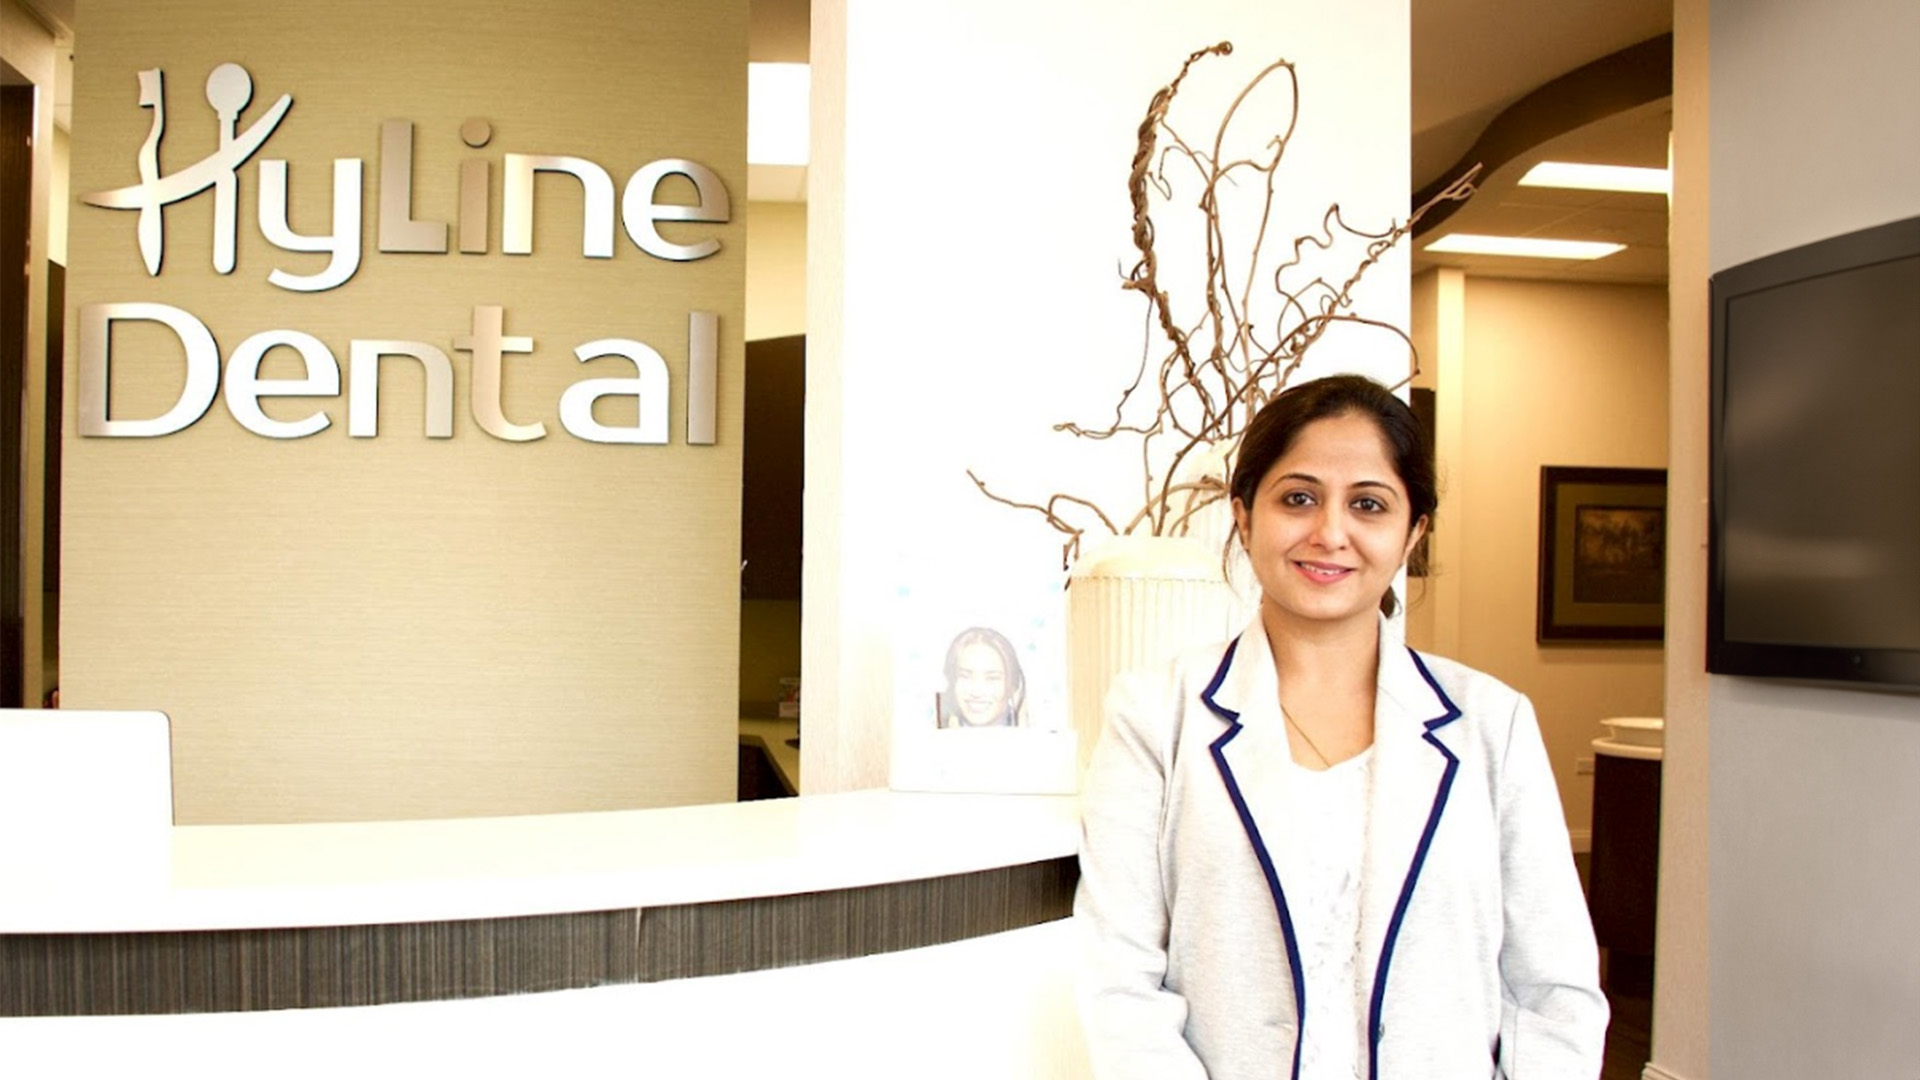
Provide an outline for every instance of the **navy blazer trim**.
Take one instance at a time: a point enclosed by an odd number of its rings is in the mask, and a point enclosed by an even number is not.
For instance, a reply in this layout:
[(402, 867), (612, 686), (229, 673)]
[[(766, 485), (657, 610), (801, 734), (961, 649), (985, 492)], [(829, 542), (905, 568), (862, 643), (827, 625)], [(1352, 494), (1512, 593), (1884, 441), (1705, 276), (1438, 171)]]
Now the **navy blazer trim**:
[(1304, 1031), (1306, 1004), (1303, 970), (1290, 910), (1269, 853), (1223, 752), (1225, 748), (1243, 729), (1238, 720), (1239, 713), (1215, 703), (1213, 697), (1224, 680), (1240, 640), (1236, 638), (1229, 646), (1212, 680), (1202, 694), (1202, 698), (1213, 711), (1227, 721), (1229, 728), (1210, 745), (1209, 749), (1233, 805), (1249, 838), (1274, 902), (1281, 926), (1294, 988), (1296, 1009), (1296, 1037), (1291, 1073), (1292, 1080), (1299, 1080), (1302, 1061), (1302, 1041), (1299, 1034)]
[(1369, 1019), (1369, 1077), (1373, 1080), (1379, 1079), (1379, 1043), (1383, 1033), (1382, 1022), (1385, 989), (1394, 948), (1416, 885), (1460, 765), (1459, 759), (1433, 735), (1435, 731), (1459, 718), (1463, 713), (1442, 689), (1416, 651), (1408, 647), (1408, 653), (1419, 672), (1447, 709), (1441, 716), (1425, 722), (1427, 733), (1422, 737), (1447, 759), (1448, 763), (1436, 792), (1435, 800), (1390, 921), (1374, 982)]
[(1201, 696), (1210, 709), (1231, 723), (1237, 723), (1239, 715), (1237, 711), (1228, 709), (1216, 702), (1214, 696), (1220, 688), (1231, 666), (1241, 638), (1237, 636), (1228, 646), (1208, 685), (1202, 692)]

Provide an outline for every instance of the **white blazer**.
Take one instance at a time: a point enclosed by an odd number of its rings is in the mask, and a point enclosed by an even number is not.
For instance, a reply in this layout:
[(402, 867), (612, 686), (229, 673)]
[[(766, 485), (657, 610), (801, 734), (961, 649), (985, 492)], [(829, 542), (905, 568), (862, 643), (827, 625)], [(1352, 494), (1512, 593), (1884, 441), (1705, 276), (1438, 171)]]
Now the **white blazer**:
[[(1597, 982), (1597, 951), (1554, 782), (1530, 702), (1499, 681), (1450, 661), (1418, 655), (1382, 620), (1370, 819), (1360, 904), (1361, 977), (1370, 1039), (1361, 1059), (1371, 1080), (1593, 1080), (1599, 1073), (1609, 1008)], [(1258, 618), (1238, 639), (1187, 654), (1157, 677), (1122, 676), (1108, 697), (1107, 722), (1083, 788), (1083, 842), (1076, 914), (1088, 934), (1080, 1005), (1095, 1073), (1099, 1078), (1299, 1078), (1298, 1031), (1316, 1017), (1301, 980), (1284, 867), (1289, 750), (1268, 641)]]

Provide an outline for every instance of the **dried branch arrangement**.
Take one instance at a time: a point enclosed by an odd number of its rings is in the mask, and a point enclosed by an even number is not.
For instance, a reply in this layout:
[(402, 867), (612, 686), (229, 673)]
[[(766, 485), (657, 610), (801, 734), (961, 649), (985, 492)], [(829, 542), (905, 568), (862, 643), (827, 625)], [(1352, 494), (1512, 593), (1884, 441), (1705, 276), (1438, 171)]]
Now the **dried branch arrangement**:
[[(1412, 342), (1400, 328), (1355, 312), (1352, 295), (1362, 279), (1432, 206), (1469, 197), (1477, 170), (1468, 173), (1405, 220), (1376, 233), (1350, 226), (1336, 202), (1322, 214), (1318, 230), (1271, 246), (1267, 234), (1275, 216), (1280, 169), (1299, 119), (1298, 77), (1292, 62), (1280, 60), (1266, 66), (1242, 89), (1221, 117), (1210, 144), (1189, 142), (1172, 127), (1167, 115), (1195, 63), (1233, 51), (1230, 42), (1191, 53), (1172, 82), (1155, 92), (1141, 123), (1128, 181), (1132, 210), (1132, 241), (1140, 257), (1123, 277), (1122, 286), (1143, 296), (1148, 321), (1139, 368), (1104, 424), (1059, 423), (1053, 428), (1089, 440), (1138, 439), (1143, 479), (1140, 505), (1123, 523), (1087, 498), (1057, 492), (1038, 504), (999, 495), (969, 469), (968, 476), (993, 501), (1042, 514), (1050, 526), (1064, 534), (1063, 568), (1078, 556), (1081, 537), (1096, 524), (1112, 534), (1186, 535), (1197, 514), (1226, 498), (1233, 453), (1251, 416), (1289, 384), (1314, 345), (1342, 323), (1390, 333), (1407, 355), (1407, 382), (1419, 370)], [(1176, 290), (1163, 282), (1154, 215), (1176, 209), (1198, 213), (1204, 253), (1204, 278), (1176, 304)], [(1289, 106), (1285, 122), (1254, 155), (1229, 157), (1228, 132), (1241, 108), (1268, 79), (1285, 79)], [(1231, 196), (1252, 190), (1252, 209), (1227, 220), (1222, 210)], [(1270, 269), (1261, 265), (1264, 252), (1285, 252)], [(1190, 205), (1175, 192), (1198, 193)]]

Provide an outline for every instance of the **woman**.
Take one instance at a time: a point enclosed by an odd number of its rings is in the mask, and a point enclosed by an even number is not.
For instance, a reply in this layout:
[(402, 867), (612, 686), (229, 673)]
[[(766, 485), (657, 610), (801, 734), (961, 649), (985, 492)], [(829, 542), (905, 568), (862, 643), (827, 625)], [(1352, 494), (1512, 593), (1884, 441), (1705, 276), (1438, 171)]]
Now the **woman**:
[(1436, 503), (1433, 466), (1410, 410), (1377, 382), (1343, 375), (1290, 388), (1259, 412), (1246, 431), (1230, 483), (1236, 533), (1262, 589), (1259, 615), (1234, 641), (1188, 653), (1157, 678), (1122, 677), (1109, 697), (1107, 723), (1085, 783), (1082, 879), (1075, 909), (1091, 935), (1082, 1011), (1098, 1077), (1412, 1080), (1591, 1078), (1598, 1076), (1608, 1007), (1597, 985), (1597, 954), (1551, 772), (1529, 700), (1487, 675), (1407, 649), (1393, 622), (1392, 579), (1430, 522)]
[(1024, 677), (1011, 643), (997, 631), (976, 627), (961, 632), (950, 645), (945, 662), (946, 690), (940, 697), (939, 724), (941, 728), (1020, 726), (1024, 704)]

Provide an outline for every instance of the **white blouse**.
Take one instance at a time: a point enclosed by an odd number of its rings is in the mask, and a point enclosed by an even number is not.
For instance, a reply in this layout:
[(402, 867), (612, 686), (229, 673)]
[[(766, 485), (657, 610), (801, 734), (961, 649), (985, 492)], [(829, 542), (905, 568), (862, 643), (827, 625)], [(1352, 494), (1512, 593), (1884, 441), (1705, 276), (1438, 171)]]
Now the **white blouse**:
[(1302, 1028), (1301, 1080), (1353, 1080), (1366, 1077), (1366, 1002), (1361, 991), (1359, 923), (1373, 755), (1372, 748), (1320, 772), (1291, 762), (1289, 786), (1291, 834), (1283, 848), (1284, 878), (1289, 884), (1287, 902), (1299, 943), (1306, 1006)]

